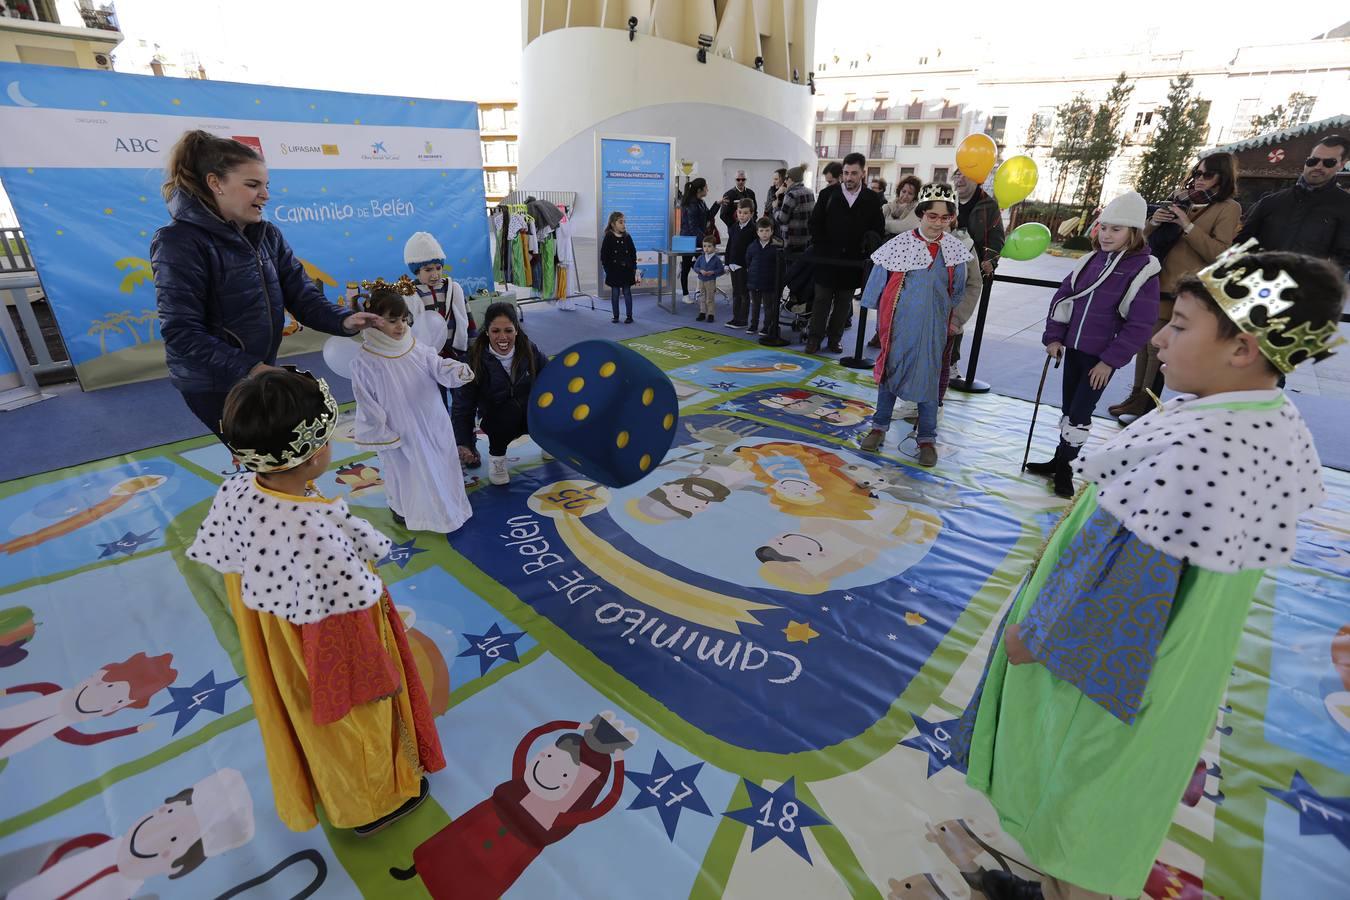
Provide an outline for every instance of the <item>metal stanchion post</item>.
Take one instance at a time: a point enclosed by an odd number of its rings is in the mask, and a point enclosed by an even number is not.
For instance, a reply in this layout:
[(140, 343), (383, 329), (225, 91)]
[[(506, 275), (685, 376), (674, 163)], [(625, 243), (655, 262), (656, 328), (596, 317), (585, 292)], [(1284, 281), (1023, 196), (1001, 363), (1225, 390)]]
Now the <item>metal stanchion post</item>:
[(992, 275), (984, 281), (978, 309), (975, 330), (970, 351), (965, 377), (952, 379), (949, 385), (951, 389), (971, 394), (986, 393), (990, 391), (990, 385), (975, 378), (993, 281)]
[(860, 306), (858, 312), (857, 327), (854, 352), (852, 356), (840, 358), (839, 364), (848, 368), (864, 370), (873, 368), (875, 361), (865, 356), (865, 337), (869, 308)]

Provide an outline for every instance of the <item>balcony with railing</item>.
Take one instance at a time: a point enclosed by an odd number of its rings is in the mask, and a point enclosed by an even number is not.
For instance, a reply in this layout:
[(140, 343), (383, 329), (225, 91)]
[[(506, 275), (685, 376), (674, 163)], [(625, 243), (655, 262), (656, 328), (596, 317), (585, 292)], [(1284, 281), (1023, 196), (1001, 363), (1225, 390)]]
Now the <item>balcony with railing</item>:
[(839, 159), (848, 154), (854, 152), (863, 153), (870, 160), (893, 160), (897, 158), (898, 147), (893, 145), (835, 144), (818, 144), (815, 148), (818, 159)]
[[(84, 0), (77, 6), (70, 4), (66, 9), (67, 14), (65, 22), (55, 0), (0, 0), (0, 30), (24, 32), (59, 37), (76, 37), (87, 41), (114, 46), (122, 40), (115, 10), (111, 4), (95, 5), (88, 0)], [(75, 18), (73, 12), (79, 12), (79, 19)]]
[(880, 121), (893, 122), (920, 122), (960, 121), (961, 109), (960, 105), (950, 105), (927, 107), (922, 104), (906, 104), (869, 109), (830, 109), (816, 110), (816, 121), (824, 123)]

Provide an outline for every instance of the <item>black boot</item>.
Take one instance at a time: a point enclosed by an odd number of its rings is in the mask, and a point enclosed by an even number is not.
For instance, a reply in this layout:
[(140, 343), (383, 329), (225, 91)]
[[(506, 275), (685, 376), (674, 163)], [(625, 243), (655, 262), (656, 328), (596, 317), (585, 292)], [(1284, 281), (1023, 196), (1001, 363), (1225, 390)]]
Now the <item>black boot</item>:
[(1071, 460), (1063, 457), (1053, 472), (1054, 492), (1057, 496), (1068, 499), (1072, 498), (1075, 492), (1072, 469)]
[(1039, 884), (1018, 877), (1006, 872), (996, 871), (985, 871), (982, 875), (981, 890), (989, 900), (1043, 900), (1043, 894)]
[(1058, 456), (1050, 460), (1042, 462), (1029, 462), (1026, 467), (1026, 471), (1032, 474), (1044, 476), (1048, 477), (1053, 476), (1058, 466)]

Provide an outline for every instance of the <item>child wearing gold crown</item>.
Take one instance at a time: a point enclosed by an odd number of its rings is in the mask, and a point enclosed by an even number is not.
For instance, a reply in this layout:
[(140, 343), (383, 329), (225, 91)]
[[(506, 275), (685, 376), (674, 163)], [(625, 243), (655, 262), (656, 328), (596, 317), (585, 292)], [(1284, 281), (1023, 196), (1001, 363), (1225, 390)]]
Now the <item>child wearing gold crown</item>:
[(985, 873), (983, 890), (990, 899), (1139, 896), (1222, 703), (1248, 610), (1265, 570), (1283, 565), (1294, 555), (1296, 519), (1324, 500), (1319, 460), (1300, 414), (1276, 384), (1300, 362), (1325, 358), (1334, 346), (1345, 286), (1336, 271), (1318, 259), (1286, 253), (1262, 253), (1244, 245), (1179, 285), (1171, 322), (1153, 338), (1169, 388), (1182, 393), (1104, 444), (1078, 470), (1089, 483), (1054, 532), (1011, 608), (980, 685), (958, 728), (953, 750), (968, 766), (967, 782), (989, 796), (1007, 832), (1019, 841), (1045, 879), (1039, 886), (1002, 872)]
[(339, 411), (325, 382), (293, 369), (271, 369), (237, 383), (225, 401), (222, 425), (223, 440), (248, 471), (224, 482), (186, 555), (221, 572), (238, 633), (279, 817), (291, 830), (304, 831), (317, 825), (316, 800), (333, 826), (369, 835), (413, 810), (428, 794), (424, 772), (440, 770), (445, 764), (426, 693), (416, 669), (402, 623), (374, 566), (392, 548), (389, 539), (349, 512), (344, 500), (322, 497), (312, 483), (328, 466)]
[[(397, 287), (374, 287), (364, 309), (380, 317), (374, 327), (364, 330), (362, 348), (351, 361), (351, 376), (356, 402), (355, 438), (359, 446), (379, 453), (388, 501), (395, 521), (408, 529), (448, 533), (455, 531), (472, 515), (450, 416), (436, 389), (460, 387), (475, 379), (469, 364), (440, 356), (434, 346), (424, 345), (413, 336), (417, 325)], [(435, 317), (435, 312), (423, 310), (419, 315)]]
[(954, 188), (944, 183), (932, 183), (921, 188), (916, 209), (920, 227), (893, 238), (872, 254), (873, 268), (863, 292), (862, 306), (878, 309), (878, 334), (881, 346), (873, 374), (879, 390), (872, 430), (860, 440), (861, 449), (875, 451), (881, 447), (898, 398), (915, 402), (918, 407), (916, 430), (920, 466), (936, 466), (937, 417), (941, 394), (941, 371), (952, 314), (962, 299), (967, 278), (967, 265), (974, 257), (966, 245), (948, 229), (958, 214), (958, 200)]

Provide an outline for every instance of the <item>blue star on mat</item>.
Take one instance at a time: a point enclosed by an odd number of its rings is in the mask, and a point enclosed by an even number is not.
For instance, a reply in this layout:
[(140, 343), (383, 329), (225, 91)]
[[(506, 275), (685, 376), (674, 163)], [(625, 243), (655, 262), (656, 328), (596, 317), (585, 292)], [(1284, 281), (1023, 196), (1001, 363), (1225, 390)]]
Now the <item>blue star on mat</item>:
[(639, 810), (655, 806), (670, 839), (673, 843), (681, 811), (686, 809), (710, 816), (711, 812), (695, 783), (696, 778), (702, 766), (702, 762), (676, 771), (657, 749), (651, 773), (626, 771), (626, 776), (638, 789), (638, 795), (629, 806), (628, 810)]
[(737, 389), (737, 384), (731, 382), (723, 381), (712, 383), (710, 386), (715, 389), (726, 391)]
[(1350, 849), (1350, 797), (1325, 797), (1319, 794), (1297, 770), (1293, 774), (1289, 790), (1282, 791), (1271, 787), (1262, 788), (1297, 811), (1299, 818), (1299, 834), (1303, 836), (1328, 834), (1334, 836), (1345, 848)]
[(823, 389), (836, 389), (841, 385), (837, 382), (821, 378), (812, 383), (810, 386)]
[(516, 645), (516, 641), (522, 637), (524, 633), (504, 633), (496, 622), (485, 633), (480, 635), (464, 633), (463, 637), (469, 642), (469, 648), (458, 654), (457, 658), (477, 656), (480, 663), (480, 676), (484, 675), (499, 658), (512, 662), (519, 662)]
[(102, 559), (114, 556), (119, 553), (129, 556), (133, 555), (140, 546), (155, 540), (154, 534), (157, 529), (153, 529), (145, 534), (139, 534), (129, 531), (114, 542), (98, 544), (103, 549), (98, 558)]
[(170, 704), (152, 714), (156, 716), (173, 712), (177, 714), (172, 734), (176, 734), (191, 721), (200, 710), (206, 709), (219, 715), (223, 714), (226, 692), (243, 680), (238, 678), (225, 682), (216, 683), (213, 669), (209, 671), (190, 687), (168, 687), (172, 700)]
[(802, 828), (829, 824), (828, 820), (796, 797), (795, 778), (791, 778), (772, 792), (744, 779), (744, 785), (750, 797), (750, 806), (744, 809), (724, 813), (725, 816), (753, 828), (751, 852), (777, 837), (811, 865), (811, 861), (804, 839)]
[(950, 767), (959, 772), (965, 772), (964, 768), (952, 762), (953, 755), (950, 746), (958, 719), (953, 719), (930, 723), (921, 716), (916, 715), (912, 717), (919, 734), (898, 742), (903, 746), (923, 751), (928, 755), (927, 778), (931, 779), (935, 774), (945, 768)]
[(427, 552), (426, 549), (415, 547), (415, 538), (401, 543), (394, 543), (388, 553), (376, 565), (382, 566), (392, 562), (397, 563), (400, 569), (406, 568), (406, 566), (416, 554)]

